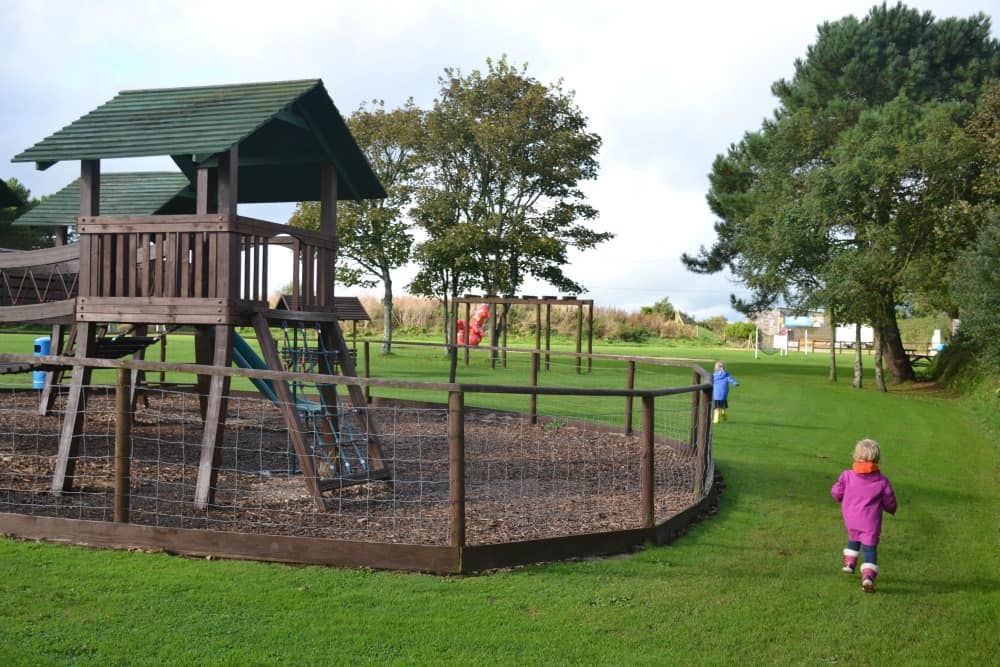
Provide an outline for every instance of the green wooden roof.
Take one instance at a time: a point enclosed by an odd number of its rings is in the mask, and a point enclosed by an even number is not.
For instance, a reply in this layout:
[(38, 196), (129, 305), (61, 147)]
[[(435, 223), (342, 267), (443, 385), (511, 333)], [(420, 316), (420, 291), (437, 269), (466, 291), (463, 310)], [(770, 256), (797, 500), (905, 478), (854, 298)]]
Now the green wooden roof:
[[(186, 176), (177, 172), (133, 172), (129, 173), (107, 173), (101, 175), (100, 215), (190, 214), (195, 211), (194, 193)], [(80, 207), (79, 179), (77, 179), (18, 218), (13, 224), (17, 226), (75, 226)]]
[(216, 155), (237, 145), (240, 164), (238, 198), (239, 203), (310, 201), (319, 200), (321, 164), (334, 164), (339, 176), (339, 199), (385, 198), (385, 192), (319, 79), (200, 87), (123, 91), (106, 103), (17, 155), (13, 162), (35, 162), (40, 170), (60, 161), (170, 155), (186, 175), (194, 182), (197, 167), (215, 165)]
[(25, 203), (16, 192), (11, 189), (3, 179), (0, 179), (0, 208), (18, 206), (16, 207), (24, 206)]

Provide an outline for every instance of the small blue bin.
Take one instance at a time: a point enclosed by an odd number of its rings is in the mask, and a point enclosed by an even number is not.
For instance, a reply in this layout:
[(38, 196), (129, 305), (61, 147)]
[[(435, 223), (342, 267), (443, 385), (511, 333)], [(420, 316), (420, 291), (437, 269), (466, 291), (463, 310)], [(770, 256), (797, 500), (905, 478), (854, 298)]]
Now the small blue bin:
[[(45, 355), (49, 355), (51, 350), (51, 341), (50, 337), (39, 337), (34, 340), (34, 356)], [(33, 388), (37, 390), (44, 389), (46, 372), (37, 370), (33, 372)]]

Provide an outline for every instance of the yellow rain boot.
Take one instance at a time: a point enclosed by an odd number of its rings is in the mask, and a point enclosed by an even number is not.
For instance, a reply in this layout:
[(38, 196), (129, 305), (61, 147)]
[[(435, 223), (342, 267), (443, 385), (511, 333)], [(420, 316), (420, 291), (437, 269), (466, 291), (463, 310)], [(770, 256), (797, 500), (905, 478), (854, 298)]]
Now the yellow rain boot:
[(728, 411), (724, 408), (720, 409), (721, 417), (721, 421), (726, 422), (728, 421), (727, 412)]
[(715, 408), (713, 411), (713, 423), (715, 424), (719, 423), (720, 419), (720, 413), (722, 412), (720, 408)]

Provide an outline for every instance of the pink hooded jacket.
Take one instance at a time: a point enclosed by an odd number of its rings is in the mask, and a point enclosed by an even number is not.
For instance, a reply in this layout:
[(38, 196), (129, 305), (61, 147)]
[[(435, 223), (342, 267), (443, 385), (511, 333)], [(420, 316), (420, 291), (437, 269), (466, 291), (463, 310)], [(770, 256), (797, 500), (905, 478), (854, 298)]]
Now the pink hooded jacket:
[(878, 544), (881, 531), (883, 510), (894, 515), (898, 506), (889, 480), (874, 465), (875, 471), (863, 473), (852, 470), (845, 470), (831, 489), (832, 498), (841, 503), (842, 512), (849, 539), (873, 546)]

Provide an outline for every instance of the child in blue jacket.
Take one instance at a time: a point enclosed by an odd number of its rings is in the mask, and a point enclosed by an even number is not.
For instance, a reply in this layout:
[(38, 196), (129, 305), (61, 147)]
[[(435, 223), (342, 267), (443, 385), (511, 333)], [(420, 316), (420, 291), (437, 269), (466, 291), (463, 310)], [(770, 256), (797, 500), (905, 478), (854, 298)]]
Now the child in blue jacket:
[(739, 386), (739, 382), (734, 379), (726, 370), (724, 362), (719, 361), (715, 364), (713, 376), (713, 423), (719, 423), (720, 421), (727, 421), (728, 397), (730, 385)]

